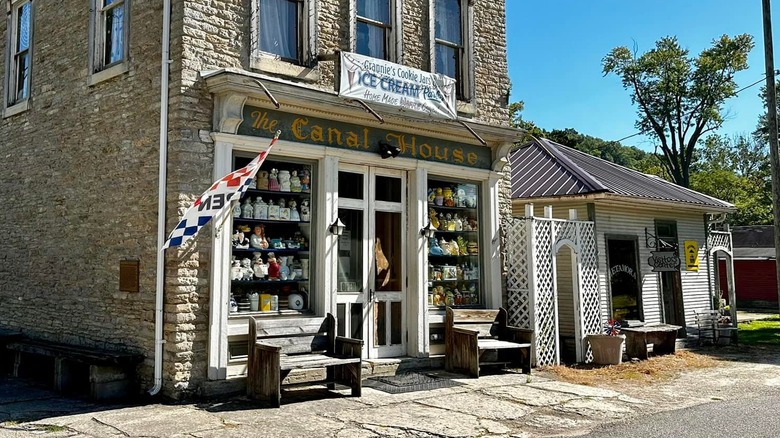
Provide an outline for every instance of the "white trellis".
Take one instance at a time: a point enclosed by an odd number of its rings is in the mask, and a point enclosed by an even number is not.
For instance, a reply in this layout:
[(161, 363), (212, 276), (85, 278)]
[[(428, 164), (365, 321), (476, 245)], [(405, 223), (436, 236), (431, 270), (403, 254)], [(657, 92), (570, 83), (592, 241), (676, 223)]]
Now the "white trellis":
[(527, 205), (525, 217), (512, 219), (508, 225), (507, 248), (508, 275), (507, 280), (507, 302), (510, 325), (534, 329), (536, 341), (534, 356), (536, 365), (550, 365), (560, 363), (560, 355), (555, 255), (562, 246), (570, 246), (576, 257), (576, 269), (573, 274), (575, 284), (574, 291), (575, 330), (577, 361), (592, 361), (590, 350), (586, 348), (585, 335), (601, 332), (599, 285), (594, 222), (576, 220), (576, 212), (572, 211), (569, 220), (552, 219), (552, 207), (545, 207), (545, 218), (533, 217), (533, 205)]
[(732, 325), (737, 326), (737, 314), (734, 278), (733, 251), (732, 240), (732, 236), (727, 224), (725, 231), (708, 230), (707, 239), (707, 250), (708, 260), (713, 260), (715, 265), (711, 271), (714, 277), (711, 284), (718, 288), (719, 280), (719, 274), (720, 268), (717, 257), (713, 257), (719, 252), (723, 252), (726, 256), (726, 269), (727, 285)]

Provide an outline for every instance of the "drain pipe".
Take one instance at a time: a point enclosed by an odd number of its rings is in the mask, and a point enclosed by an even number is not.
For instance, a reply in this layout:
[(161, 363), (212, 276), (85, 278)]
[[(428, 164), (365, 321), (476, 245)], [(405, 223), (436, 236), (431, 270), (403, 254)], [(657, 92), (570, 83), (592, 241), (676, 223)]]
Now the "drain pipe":
[(160, 250), (165, 242), (166, 234), (166, 206), (168, 123), (169, 88), (170, 51), (170, 11), (171, 7), (170, 0), (163, 0), (162, 50), (161, 67), (160, 133), (159, 158), (158, 191), (158, 225), (156, 281), (155, 322), (154, 382), (154, 386), (148, 391), (151, 396), (158, 394), (162, 387), (162, 360), (164, 339), (163, 334), (163, 315), (165, 251)]

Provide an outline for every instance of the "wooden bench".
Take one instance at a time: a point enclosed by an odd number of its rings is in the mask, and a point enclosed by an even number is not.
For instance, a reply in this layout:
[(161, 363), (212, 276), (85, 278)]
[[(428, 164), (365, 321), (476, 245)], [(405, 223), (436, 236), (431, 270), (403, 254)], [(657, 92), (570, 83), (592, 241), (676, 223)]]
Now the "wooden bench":
[(70, 393), (88, 389), (90, 395), (93, 399), (102, 401), (126, 398), (134, 394), (132, 390), (135, 378), (135, 368), (143, 359), (144, 355), (112, 351), (96, 348), (65, 344), (39, 339), (22, 339), (8, 343), (5, 348), (15, 352), (13, 368), (13, 377), (25, 376), (40, 377), (35, 374), (50, 372), (50, 368), (41, 362), (41, 357), (53, 358), (53, 383), (55, 390)]
[[(273, 319), (249, 317), (248, 357), (247, 370), (247, 394), (250, 398), (269, 401), (276, 407), (280, 407), (282, 382), (292, 370), (303, 369), (326, 368), (326, 380), (317, 383), (327, 384), (328, 389), (335, 389), (336, 382), (350, 387), (352, 396), (360, 397), (362, 390), (361, 364), (362, 340), (336, 336), (335, 318), (329, 313), (326, 317)], [(304, 385), (310, 385), (315, 382), (309, 382)]]
[(447, 307), (445, 318), (445, 370), (450, 371), (464, 371), (473, 377), (479, 377), (480, 366), (509, 366), (521, 368), (524, 373), (531, 374), (531, 347), (533, 343), (533, 330), (507, 326), (507, 311), (502, 308), (497, 310), (455, 309)]
[(657, 323), (646, 324), (646, 325), (631, 327), (623, 327), (619, 332), (626, 336), (626, 354), (630, 357), (635, 357), (641, 359), (648, 359), (648, 344), (653, 344), (653, 352), (655, 355), (672, 354), (676, 351), (676, 340), (678, 331), (682, 326)]
[(728, 337), (736, 342), (736, 336), (738, 328), (733, 326), (727, 326), (719, 324), (720, 313), (716, 310), (694, 311), (695, 319), (698, 331), (698, 345), (701, 345), (702, 339), (711, 339), (714, 345), (719, 345), (719, 339), (724, 332)]

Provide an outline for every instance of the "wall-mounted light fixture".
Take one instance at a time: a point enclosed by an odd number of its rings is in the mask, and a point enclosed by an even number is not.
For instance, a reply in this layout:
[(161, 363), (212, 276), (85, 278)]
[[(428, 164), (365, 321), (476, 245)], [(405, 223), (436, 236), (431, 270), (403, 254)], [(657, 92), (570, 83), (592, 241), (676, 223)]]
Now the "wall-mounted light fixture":
[(384, 141), (379, 141), (380, 152), (380, 156), (384, 159), (397, 157), (401, 152), (401, 148), (397, 146), (392, 145)]
[(436, 228), (433, 227), (429, 219), (427, 223), (420, 231), (420, 234), (425, 237), (427, 238), (431, 238), (435, 236)]
[(346, 227), (344, 223), (337, 217), (336, 221), (334, 221), (334, 223), (330, 225), (329, 229), (330, 233), (337, 236), (341, 236), (343, 233)]

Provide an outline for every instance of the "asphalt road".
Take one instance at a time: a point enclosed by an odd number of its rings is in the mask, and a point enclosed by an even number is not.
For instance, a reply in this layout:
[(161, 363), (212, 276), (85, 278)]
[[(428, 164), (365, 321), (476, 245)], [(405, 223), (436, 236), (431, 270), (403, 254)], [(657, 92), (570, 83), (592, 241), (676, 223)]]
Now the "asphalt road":
[(780, 404), (780, 395), (771, 395), (737, 400), (712, 402), (686, 409), (666, 412), (600, 427), (584, 436), (594, 438), (668, 438), (732, 438), (739, 437), (762, 438), (776, 438), (780, 436), (780, 416), (777, 411)]

